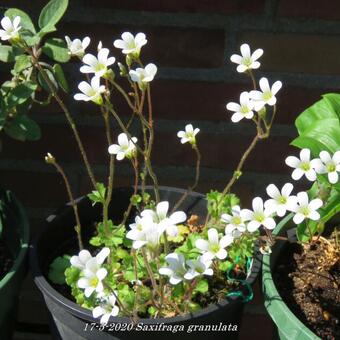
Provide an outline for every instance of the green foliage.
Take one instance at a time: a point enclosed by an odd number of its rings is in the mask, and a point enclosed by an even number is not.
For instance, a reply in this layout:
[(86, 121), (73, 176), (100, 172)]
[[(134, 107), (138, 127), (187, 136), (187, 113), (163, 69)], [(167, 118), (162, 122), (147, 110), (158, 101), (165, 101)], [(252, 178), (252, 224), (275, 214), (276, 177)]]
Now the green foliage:
[(4, 129), (5, 133), (14, 139), (21, 141), (34, 141), (40, 139), (41, 135), (41, 131), (39, 125), (33, 120), (26, 115), (16, 115), (15, 117), (9, 120), (8, 124), (5, 125)]
[(53, 67), (55, 78), (58, 84), (63, 91), (67, 93), (69, 92), (69, 86), (67, 81), (63, 70), (61, 66), (62, 65), (56, 64)]
[(42, 29), (46, 27), (52, 27), (56, 25), (60, 20), (64, 14), (68, 6), (68, 0), (51, 0), (42, 10), (39, 17), (38, 23), (40, 28)]
[(20, 55), (15, 58), (14, 72), (16, 73), (20, 73), (24, 70), (32, 66), (31, 59), (31, 57), (27, 55), (23, 54), (24, 55)]
[(19, 105), (23, 103), (34, 94), (34, 93), (37, 88), (37, 86), (34, 82), (30, 81), (26, 81), (15, 87), (9, 94), (7, 100), (7, 109), (9, 109), (15, 106)]
[[(52, 94), (58, 90), (58, 84), (53, 73), (48, 69), (44, 69), (44, 70), (40, 72), (39, 70), (38, 75), (38, 81), (41, 87), (47, 92)], [(49, 85), (45, 80), (45, 79), (46, 75), (50, 81), (51, 84), (52, 82), (53, 88), (52, 90)], [(44, 72), (44, 76), (43, 74)]]
[(0, 45), (0, 61), (6, 63), (15, 61), (14, 60), (14, 54), (12, 46)]
[(123, 243), (125, 236), (126, 230), (125, 226), (119, 225), (118, 226), (113, 224), (112, 220), (108, 220), (106, 225), (104, 225), (104, 222), (99, 222), (97, 226), (97, 235), (90, 239), (90, 244), (94, 246), (104, 246), (111, 247), (115, 248)]
[(65, 271), (70, 265), (70, 256), (66, 255), (64, 255), (54, 259), (54, 261), (50, 264), (49, 269), (48, 276), (49, 280), (56, 284), (62, 285), (66, 282)]
[(92, 202), (93, 207), (96, 203), (104, 204), (106, 195), (106, 189), (104, 184), (102, 183), (96, 183), (96, 190), (93, 191), (89, 194), (87, 196)]
[(68, 55), (68, 50), (67, 45), (64, 40), (57, 38), (51, 38), (47, 40), (42, 48), (43, 53), (45, 54), (53, 60), (63, 63), (69, 61), (70, 57), (69, 53)]
[(314, 104), (299, 115), (295, 122), (299, 135), (291, 144), (300, 148), (309, 148), (314, 156), (318, 156), (321, 150), (325, 150), (333, 153), (340, 149), (340, 95), (338, 94), (328, 93), (330, 94), (325, 94), (321, 100)]
[(238, 197), (234, 194), (228, 194), (223, 197), (222, 198), (222, 193), (221, 193), (217, 191), (210, 191), (206, 196), (208, 204), (208, 211), (211, 217), (216, 220), (220, 220), (220, 216), (224, 213), (228, 213), (229, 214), (231, 213), (231, 209), (234, 205), (238, 205), (240, 201)]
[(203, 294), (208, 292), (209, 288), (209, 285), (207, 280), (205, 279), (201, 279), (196, 285), (193, 291), (195, 293), (199, 293)]

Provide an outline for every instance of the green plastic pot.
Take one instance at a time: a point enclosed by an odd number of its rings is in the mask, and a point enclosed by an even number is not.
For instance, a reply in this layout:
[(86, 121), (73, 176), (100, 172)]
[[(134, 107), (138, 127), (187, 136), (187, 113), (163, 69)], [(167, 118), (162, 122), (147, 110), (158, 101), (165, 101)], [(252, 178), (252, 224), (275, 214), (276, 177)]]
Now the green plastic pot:
[(0, 339), (6, 340), (11, 339), (14, 328), (18, 303), (19, 292), (22, 282), (27, 271), (26, 257), (29, 243), (29, 223), (25, 212), (22, 206), (12, 193), (8, 191), (0, 190), (0, 196), (5, 203), (1, 210), (1, 214), (3, 225), (3, 238), (8, 246), (15, 259), (10, 271), (4, 276), (0, 282)]
[[(277, 328), (280, 339), (285, 340), (314, 340), (321, 339), (308, 328), (295, 316), (282, 299), (274, 283), (272, 275), (272, 270), (275, 266), (276, 262), (280, 255), (285, 244), (285, 241), (278, 241), (276, 245), (273, 248), (272, 254), (263, 256), (262, 279), (262, 286), (265, 303), (266, 308)], [(273, 233), (275, 235), (279, 235), (284, 236), (286, 231), (293, 227), (291, 222), (292, 214), (287, 216), (278, 224)]]

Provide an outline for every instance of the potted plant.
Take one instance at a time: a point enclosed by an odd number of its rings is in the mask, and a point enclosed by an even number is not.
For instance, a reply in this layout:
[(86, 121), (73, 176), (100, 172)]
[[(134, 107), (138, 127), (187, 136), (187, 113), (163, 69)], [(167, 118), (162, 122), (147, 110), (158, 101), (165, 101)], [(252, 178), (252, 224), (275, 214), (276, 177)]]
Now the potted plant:
[(295, 169), (292, 174), (293, 180), (298, 180), (305, 175), (308, 181), (313, 183), (311, 188), (298, 194), (298, 205), (293, 209), (294, 213), (281, 221), (273, 233), (281, 239), (270, 255), (263, 256), (263, 290), (265, 298), (265, 305), (277, 327), (281, 339), (337, 339), (340, 335), (340, 296), (339, 292), (340, 274), (340, 256), (339, 233), (337, 226), (340, 207), (340, 197), (338, 175), (340, 168), (340, 133), (339, 114), (340, 94), (328, 93), (320, 100), (299, 115), (295, 123), (299, 136), (291, 142), (295, 146), (301, 148), (300, 157), (291, 156), (286, 159), (287, 165)]
[[(259, 261), (255, 246), (256, 240), (260, 240), (262, 249), (268, 237), (259, 235), (261, 225), (269, 235), (275, 224), (271, 210), (263, 208), (263, 201), (258, 197), (254, 199), (253, 210), (241, 209), (238, 197), (231, 193), (231, 188), (241, 176), (244, 165), (250, 153), (260, 141), (269, 137), (276, 112), (276, 96), (282, 85), (279, 80), (271, 86), (266, 78), (261, 78), (258, 86), (252, 70), (260, 67), (261, 48), (251, 53), (248, 44), (241, 45), (241, 55), (233, 55), (230, 60), (238, 65), (237, 71), (248, 75), (252, 81), (253, 91), (241, 93), (239, 103), (229, 103), (226, 108), (233, 112), (232, 121), (236, 123), (243, 119), (251, 121), (255, 127), (255, 136), (242, 156), (234, 173), (222, 192), (212, 191), (205, 196), (194, 192), (199, 180), (201, 156), (197, 139), (198, 129), (189, 124), (177, 134), (181, 143), (190, 145), (196, 156), (196, 170), (194, 182), (186, 191), (160, 186), (152, 164), (152, 153), (154, 142), (154, 119), (150, 84), (157, 73), (157, 67), (152, 63), (144, 65), (141, 59), (141, 49), (147, 42), (144, 33), (132, 34), (126, 31), (113, 45), (122, 52), (124, 61), (118, 62), (99, 41), (96, 55), (85, 53), (91, 39), (45, 39), (46, 35), (56, 30), (55, 26), (65, 12), (68, 2), (64, 0), (51, 0), (40, 13), (37, 31), (26, 13), (21, 12), (14, 18), (7, 19), (23, 23), (15, 40), (11, 39), (9, 48), (18, 49), (28, 57), (37, 82), (57, 101), (64, 113), (74, 135), (93, 189), (87, 196), (75, 200), (67, 175), (58, 161), (51, 153), (47, 153), (45, 160), (59, 171), (71, 202), (47, 219), (46, 226), (32, 246), (31, 265), (35, 281), (42, 293), (54, 320), (54, 331), (64, 339), (82, 338), (93, 339), (147, 338), (161, 336), (167, 338), (184, 338), (193, 331), (196, 339), (208, 336), (214, 339), (237, 336), (244, 301), (252, 297), (251, 287), (259, 269)], [(75, 100), (88, 102), (97, 107), (102, 115), (107, 141), (109, 171), (106, 185), (97, 181), (71, 113), (58, 90), (69, 91), (60, 64), (52, 65), (39, 60), (43, 53), (58, 62), (66, 62), (72, 57), (81, 61), (80, 71), (87, 78), (78, 85), (80, 92), (74, 95)], [(120, 161), (128, 161), (134, 171), (133, 187), (114, 188), (114, 170)], [(125, 119), (115, 109), (113, 95), (121, 95), (132, 112), (129, 120)], [(138, 140), (131, 132), (131, 125), (134, 120), (142, 127)], [(112, 118), (118, 126), (121, 132), (114, 139), (111, 127)]]

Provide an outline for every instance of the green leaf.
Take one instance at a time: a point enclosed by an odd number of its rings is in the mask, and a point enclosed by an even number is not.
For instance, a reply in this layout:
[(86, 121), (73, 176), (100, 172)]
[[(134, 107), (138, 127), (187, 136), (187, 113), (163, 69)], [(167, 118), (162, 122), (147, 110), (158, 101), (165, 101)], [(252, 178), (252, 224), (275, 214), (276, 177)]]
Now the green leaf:
[(62, 17), (64, 14), (68, 6), (68, 0), (51, 0), (42, 10), (39, 17), (38, 23), (40, 28), (43, 28), (48, 25), (56, 25)]
[(12, 119), (7, 122), (4, 128), (6, 134), (15, 139), (20, 141), (24, 141), (29, 140), (34, 141), (40, 139), (41, 135), (41, 131), (39, 126), (36, 122), (31, 119), (26, 115), (17, 115)]
[(13, 89), (10, 93), (8, 97), (7, 102), (8, 108), (10, 108), (23, 103), (29, 98), (30, 98), (37, 88), (37, 85), (31, 81), (27, 81), (20, 84)]
[(65, 280), (68, 285), (72, 287), (74, 285), (76, 285), (81, 273), (80, 269), (77, 268), (69, 265), (71, 264), (69, 263), (68, 267), (65, 271)]
[(15, 58), (16, 61), (14, 67), (14, 71), (17, 73), (19, 73), (28, 68), (32, 65), (31, 62), (31, 57), (27, 55), (20, 55)]
[(293, 140), (291, 144), (300, 148), (310, 148), (314, 156), (318, 156), (321, 150), (326, 150), (333, 153), (340, 150), (340, 126), (338, 118), (325, 118), (325, 116), (322, 120), (318, 120), (312, 123), (307, 130), (305, 127), (304, 131), (300, 136)]
[[(50, 88), (46, 81), (45, 81), (44, 77), (40, 71), (38, 74), (38, 79), (39, 83), (45, 91), (49, 93), (53, 93)], [(45, 75), (47, 75), (47, 76), (54, 87), (54, 90), (57, 91), (58, 89), (58, 84), (53, 73), (49, 70), (48, 69), (44, 69)]]
[(104, 184), (99, 182), (97, 183), (96, 184), (96, 189), (98, 190), (91, 191), (93, 192), (87, 195), (88, 197), (93, 203), (92, 205), (94, 205), (97, 203), (102, 203), (102, 205), (105, 201), (106, 189)]
[(7, 63), (8, 62), (13, 62), (14, 60), (13, 48), (10, 46), (0, 45), (0, 61), (3, 62)]
[(36, 31), (34, 25), (31, 20), (28, 14), (21, 10), (16, 8), (10, 8), (5, 12), (5, 16), (7, 16), (12, 20), (17, 16), (19, 16), (21, 20), (20, 23), (20, 24), (23, 28), (28, 30), (32, 32), (32, 33), (36, 33)]
[(50, 264), (49, 268), (48, 277), (53, 283), (62, 285), (66, 282), (65, 279), (65, 271), (70, 265), (70, 256), (66, 255), (58, 257)]
[(68, 50), (66, 42), (64, 40), (57, 38), (52, 38), (47, 40), (45, 44), (42, 48), (43, 53), (44, 53), (49, 57), (54, 60), (58, 62), (64, 63), (70, 60), (70, 55), (68, 54)]
[(64, 92), (68, 93), (69, 91), (69, 86), (62, 68), (59, 64), (55, 64), (53, 67), (55, 77), (58, 83), (58, 84)]
[(194, 289), (194, 292), (198, 292), (203, 294), (207, 292), (208, 292), (209, 288), (209, 284), (208, 284), (207, 280), (203, 279), (199, 281)]
[(39, 35), (33, 33), (29, 31), (23, 31), (22, 33), (21, 31), (21, 36), (25, 41), (28, 46), (34, 46), (39, 44), (40, 40), (40, 39)]
[(38, 34), (39, 38), (43, 38), (46, 35), (53, 32), (57, 31), (57, 28), (53, 25), (48, 25), (46, 26), (39, 31)]

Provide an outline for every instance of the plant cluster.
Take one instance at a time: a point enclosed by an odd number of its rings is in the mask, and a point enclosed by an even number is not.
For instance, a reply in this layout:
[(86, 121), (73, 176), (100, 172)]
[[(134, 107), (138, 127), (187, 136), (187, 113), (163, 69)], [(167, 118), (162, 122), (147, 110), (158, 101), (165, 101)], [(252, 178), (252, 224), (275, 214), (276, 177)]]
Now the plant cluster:
[[(286, 160), (287, 165), (294, 168), (292, 176), (295, 181), (305, 176), (315, 182), (310, 190), (292, 195), (293, 185), (287, 182), (280, 190), (274, 183), (267, 186), (268, 199), (264, 201), (261, 197), (254, 197), (251, 209), (241, 208), (240, 200), (230, 190), (242, 174), (244, 165), (250, 153), (260, 141), (269, 137), (276, 113), (276, 96), (283, 85), (279, 80), (270, 85), (268, 79), (263, 77), (257, 83), (253, 71), (259, 68), (263, 49), (257, 49), (252, 53), (248, 44), (243, 44), (240, 49), (241, 54), (231, 56), (231, 61), (237, 64), (237, 71), (250, 77), (253, 88), (240, 94), (239, 102), (227, 103), (227, 109), (233, 112), (231, 119), (234, 124), (245, 119), (255, 124), (255, 136), (241, 158), (235, 171), (222, 192), (211, 191), (207, 196), (208, 214), (204, 222), (200, 220), (206, 216), (188, 216), (179, 208), (199, 183), (201, 157), (198, 140), (199, 129), (189, 124), (177, 134), (181, 143), (190, 145), (196, 156), (196, 168), (194, 182), (179, 201), (170, 206), (170, 202), (161, 200), (158, 181), (152, 165), (152, 152), (154, 144), (154, 119), (151, 90), (151, 84), (157, 74), (157, 66), (152, 63), (143, 64), (141, 56), (142, 48), (148, 43), (145, 34), (125, 32), (112, 43), (122, 54), (120, 63), (100, 41), (95, 55), (85, 52), (91, 42), (88, 36), (81, 40), (65, 37), (65, 41), (53, 38), (45, 40), (45, 35), (52, 32), (66, 9), (67, 0), (51, 0), (41, 12), (38, 33), (26, 13), (15, 9), (8, 10), (1, 22), (0, 38), (10, 44), (0, 47), (3, 61), (15, 61), (12, 85), (6, 93), (2, 92), (3, 113), (16, 111), (15, 117), (20, 116), (20, 106), (24, 104), (27, 109), (35, 102), (37, 89), (46, 88), (48, 99), (39, 103), (44, 105), (54, 98), (61, 107), (74, 134), (93, 188), (87, 198), (102, 207), (102, 221), (97, 221), (95, 233), (87, 246), (81, 238), (81, 221), (71, 188), (64, 170), (53, 155), (47, 154), (45, 160), (59, 171), (64, 180), (75, 215), (77, 237), (80, 250), (77, 255), (57, 258), (51, 265), (50, 280), (62, 284), (65, 280), (78, 304), (92, 310), (93, 316), (105, 325), (111, 316), (150, 317), (169, 317), (198, 310), (210, 303), (224, 298), (236, 286), (228, 274), (232, 271), (242, 278), (248, 276), (247, 265), (254, 252), (255, 241), (259, 239), (262, 252), (269, 252), (275, 241), (271, 232), (276, 226), (275, 218), (291, 212), (301, 241), (312, 241), (315, 235), (322, 232), (324, 224), (339, 210), (337, 185), (340, 168), (340, 156), (338, 144), (333, 151), (321, 146), (309, 136), (311, 132), (303, 115), (299, 124), (300, 136), (293, 143), (302, 148), (299, 158), (290, 155)], [(69, 91), (60, 64), (51, 65), (38, 59), (43, 52), (55, 62), (65, 62), (72, 58), (79, 59), (81, 72), (85, 78), (78, 86), (80, 92), (74, 95), (74, 99), (91, 103), (99, 108), (105, 128), (109, 163), (107, 184), (97, 182), (72, 116), (58, 90)], [(130, 163), (134, 173), (134, 191), (123, 218), (117, 225), (108, 217), (114, 183), (115, 163), (125, 161)], [(131, 110), (131, 117), (127, 120), (116, 111), (113, 95), (121, 95)], [(141, 141), (131, 134), (131, 123), (136, 120), (141, 129)], [(112, 121), (116, 122), (121, 130), (117, 138), (113, 137)], [(311, 151), (320, 153), (319, 158), (311, 159)], [(152, 195), (145, 188), (149, 182), (153, 187)], [(133, 211), (137, 212), (133, 223), (129, 223)]]

